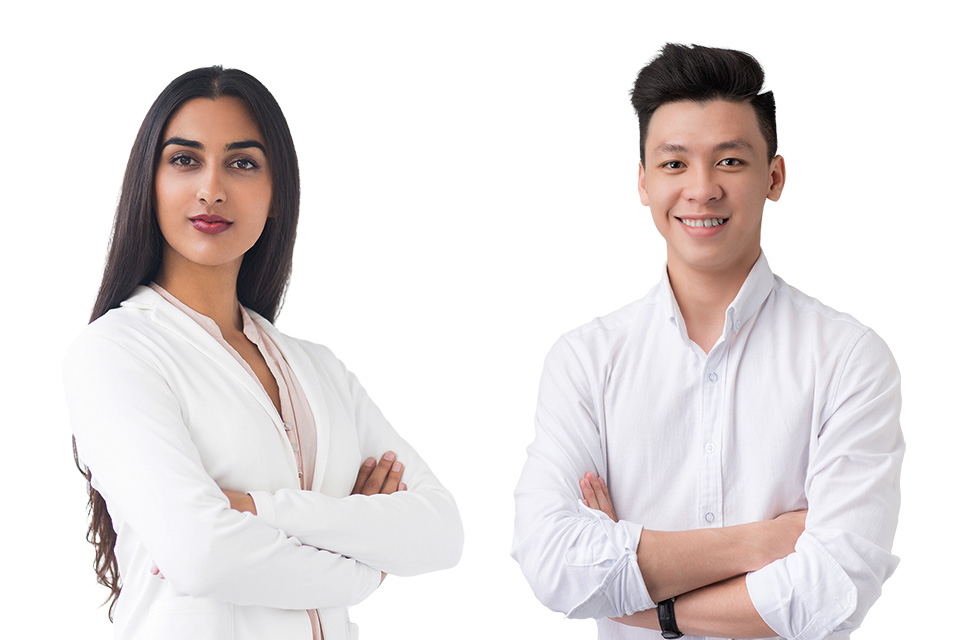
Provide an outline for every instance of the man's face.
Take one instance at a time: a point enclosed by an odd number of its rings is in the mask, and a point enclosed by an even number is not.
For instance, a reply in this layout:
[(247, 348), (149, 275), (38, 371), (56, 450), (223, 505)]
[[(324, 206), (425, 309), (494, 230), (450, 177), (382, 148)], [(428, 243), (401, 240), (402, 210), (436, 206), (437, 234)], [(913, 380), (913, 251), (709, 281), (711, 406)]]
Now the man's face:
[(710, 272), (719, 275), (749, 270), (759, 255), (762, 211), (766, 199), (778, 200), (785, 178), (783, 158), (778, 156), (768, 163), (766, 143), (753, 108), (747, 103), (714, 100), (702, 104), (691, 101), (664, 104), (655, 111), (650, 121), (645, 144), (645, 166), (640, 166), (639, 191), (643, 204), (649, 206), (655, 223), (667, 243), (668, 268)]

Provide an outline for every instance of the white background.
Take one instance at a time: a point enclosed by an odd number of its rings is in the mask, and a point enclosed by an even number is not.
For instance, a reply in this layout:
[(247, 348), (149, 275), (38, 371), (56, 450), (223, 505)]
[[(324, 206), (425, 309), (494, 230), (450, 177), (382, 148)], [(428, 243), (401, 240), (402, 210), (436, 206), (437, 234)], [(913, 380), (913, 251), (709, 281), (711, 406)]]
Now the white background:
[(803, 3), (794, 11), (779, 3), (368, 2), (291, 5), (240, 1), (231, 3), (46, 3), (3, 12), (0, 42), (2, 73), (2, 260), (4, 369), (2, 429), (4, 637), (106, 638), (111, 633), (85, 542), (85, 485), (73, 465), (60, 378), (61, 355), (86, 322), (95, 296), (126, 158), (143, 115), (164, 85), (187, 69), (214, 64), (243, 68), (269, 86), (288, 117), (300, 156), (303, 198), (293, 281), (278, 325), (284, 332), (327, 344), (354, 370), (400, 432), (419, 450), (458, 499), (466, 529), (465, 555), (455, 570), (409, 579), (392, 578), (353, 614), (366, 638), (594, 638), (592, 622), (568, 621), (538, 605), (510, 556), (514, 488), (528, 443), (542, 358), (559, 334), (640, 297), (658, 280), (665, 251), (636, 193), (637, 129), (627, 95), (636, 73), (667, 40), (744, 49), (762, 61), (778, 102), (780, 143), (789, 175), (782, 201), (767, 206), (764, 247), (774, 271), (795, 286), (873, 327), (890, 345), (903, 371), (903, 426), (907, 442), (901, 523), (894, 549), (903, 561), (859, 633), (860, 639), (955, 634), (956, 555), (957, 349), (957, 130), (955, 26), (958, 12), (930, 9), (935, 3)]

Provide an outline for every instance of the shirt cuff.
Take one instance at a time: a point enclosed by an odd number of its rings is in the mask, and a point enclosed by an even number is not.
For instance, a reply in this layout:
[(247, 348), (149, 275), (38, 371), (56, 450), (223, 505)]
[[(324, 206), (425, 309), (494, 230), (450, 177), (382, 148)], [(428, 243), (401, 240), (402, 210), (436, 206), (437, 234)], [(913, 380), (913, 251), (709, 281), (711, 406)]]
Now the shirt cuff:
[(567, 618), (593, 618), (616, 617), (627, 615), (656, 606), (649, 594), (639, 568), (636, 553), (643, 527), (638, 524), (625, 521), (614, 523), (604, 513), (579, 504), (580, 515), (588, 515), (595, 519), (593, 526), (601, 528), (607, 540), (606, 545), (576, 545), (567, 552), (566, 560), (568, 565), (607, 568), (602, 581), (589, 595), (566, 614)]
[(276, 513), (273, 496), (269, 492), (261, 491), (252, 491), (247, 493), (250, 495), (254, 502), (258, 517), (271, 527), (276, 527)]
[(752, 603), (765, 623), (779, 635), (790, 640), (819, 640), (836, 632), (841, 625), (855, 610), (857, 598), (856, 587), (839, 564), (813, 536), (805, 533), (798, 539), (795, 552), (746, 576), (746, 584)]

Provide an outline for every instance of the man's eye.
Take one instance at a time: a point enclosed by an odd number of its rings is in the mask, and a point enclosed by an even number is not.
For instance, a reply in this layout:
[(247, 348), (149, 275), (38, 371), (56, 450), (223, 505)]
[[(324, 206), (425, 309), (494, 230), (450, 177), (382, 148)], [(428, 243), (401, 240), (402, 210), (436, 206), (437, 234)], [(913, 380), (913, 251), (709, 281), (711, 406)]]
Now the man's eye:
[(662, 164), (661, 166), (666, 169), (679, 169), (684, 166), (682, 162), (678, 161), (669, 161)]
[(731, 167), (743, 165), (744, 163), (742, 160), (734, 158), (726, 158), (717, 163), (721, 166)]

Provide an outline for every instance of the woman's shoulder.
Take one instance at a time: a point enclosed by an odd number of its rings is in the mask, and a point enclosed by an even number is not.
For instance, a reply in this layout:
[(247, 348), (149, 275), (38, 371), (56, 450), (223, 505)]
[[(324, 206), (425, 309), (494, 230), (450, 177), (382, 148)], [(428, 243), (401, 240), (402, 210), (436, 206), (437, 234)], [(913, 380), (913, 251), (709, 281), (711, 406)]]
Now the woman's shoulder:
[(138, 353), (148, 344), (158, 342), (159, 335), (153, 314), (160, 296), (149, 288), (141, 286), (136, 289), (133, 294), (118, 307), (110, 310), (84, 327), (68, 348), (66, 355), (66, 362), (87, 359), (101, 352), (108, 351), (114, 354), (122, 352)]

